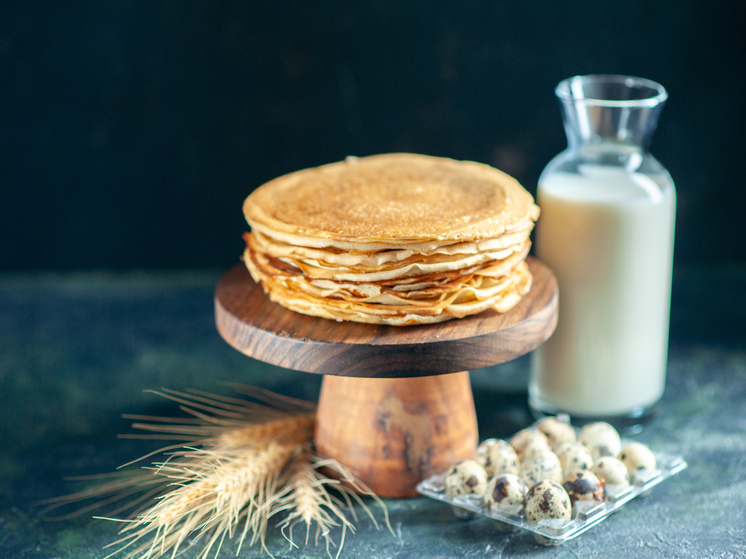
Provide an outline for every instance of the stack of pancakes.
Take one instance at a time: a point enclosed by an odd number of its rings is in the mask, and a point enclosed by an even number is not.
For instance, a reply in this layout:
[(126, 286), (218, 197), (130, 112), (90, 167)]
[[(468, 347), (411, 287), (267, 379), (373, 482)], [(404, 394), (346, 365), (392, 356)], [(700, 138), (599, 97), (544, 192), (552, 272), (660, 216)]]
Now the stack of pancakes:
[(243, 259), (254, 280), (260, 283), (271, 300), (299, 313), (338, 320), (394, 325), (426, 324), (462, 317), (491, 309), (505, 313), (530, 289), (531, 276), (525, 261), (530, 245), (529, 236), (539, 212), (531, 195), (513, 178), (487, 165), (412, 154), (386, 154), (347, 160), (282, 176), (259, 187), (245, 201), (243, 211), (252, 231), (244, 236), (247, 244)]

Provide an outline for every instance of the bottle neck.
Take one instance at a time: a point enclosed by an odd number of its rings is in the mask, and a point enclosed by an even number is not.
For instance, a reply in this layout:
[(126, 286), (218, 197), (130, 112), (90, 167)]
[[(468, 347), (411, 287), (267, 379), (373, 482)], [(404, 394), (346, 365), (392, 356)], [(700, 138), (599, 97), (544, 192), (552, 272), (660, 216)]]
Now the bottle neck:
[(560, 102), (563, 121), (570, 150), (593, 153), (603, 147), (605, 151), (618, 152), (622, 155), (632, 152), (644, 152), (648, 149), (667, 95), (663, 87), (651, 81), (621, 76), (577, 76), (561, 82), (555, 91)]
[(647, 151), (657, 124), (658, 115), (661, 109), (661, 105), (651, 108), (623, 108), (599, 106), (588, 103), (562, 102), (563, 120), (569, 148), (575, 150), (582, 150), (590, 146), (602, 144), (612, 149), (617, 148), (621, 151)]

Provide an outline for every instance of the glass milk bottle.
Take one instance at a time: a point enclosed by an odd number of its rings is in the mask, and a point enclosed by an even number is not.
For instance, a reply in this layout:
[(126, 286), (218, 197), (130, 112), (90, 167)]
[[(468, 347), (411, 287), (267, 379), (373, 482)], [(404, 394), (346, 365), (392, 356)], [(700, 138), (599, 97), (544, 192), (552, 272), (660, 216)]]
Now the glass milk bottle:
[(647, 150), (667, 94), (661, 85), (644, 79), (609, 74), (570, 77), (556, 87), (569, 146), (549, 163), (539, 179), (537, 198), (542, 213), (537, 225), (536, 240), (537, 256), (555, 272), (559, 285), (559, 319), (554, 335), (534, 353), (529, 390), (529, 404), (535, 416), (568, 413), (575, 424), (602, 419), (627, 432), (639, 430), (652, 415), (664, 389), (666, 372), (676, 193), (669, 173)]

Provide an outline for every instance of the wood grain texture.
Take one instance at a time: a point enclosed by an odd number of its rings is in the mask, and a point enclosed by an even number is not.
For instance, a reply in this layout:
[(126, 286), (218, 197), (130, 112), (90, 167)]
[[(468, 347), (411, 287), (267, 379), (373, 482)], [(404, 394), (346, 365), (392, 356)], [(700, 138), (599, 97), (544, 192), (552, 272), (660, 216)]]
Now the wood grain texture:
[(215, 290), (215, 311), (217, 330), (229, 344), (243, 353), (259, 360), (290, 369), (330, 375), (390, 378), (428, 376), (476, 369), (512, 360), (534, 349), (548, 338), (554, 330), (557, 321), (558, 293), (556, 278), (549, 269), (536, 259), (529, 257), (528, 262), (534, 278), (531, 291), (508, 313), (501, 314), (491, 310), (475, 315), (438, 324), (400, 327), (343, 322), (301, 315), (270, 301), (242, 264), (237, 265), (224, 275)]
[(348, 467), (376, 494), (383, 497), (407, 497), (416, 495), (416, 486), (422, 479), (441, 472), (457, 461), (473, 456), (478, 440), (477, 423), (468, 372), (445, 375), (399, 379), (359, 378), (324, 376), (316, 421), (316, 448), (322, 456), (334, 458)]

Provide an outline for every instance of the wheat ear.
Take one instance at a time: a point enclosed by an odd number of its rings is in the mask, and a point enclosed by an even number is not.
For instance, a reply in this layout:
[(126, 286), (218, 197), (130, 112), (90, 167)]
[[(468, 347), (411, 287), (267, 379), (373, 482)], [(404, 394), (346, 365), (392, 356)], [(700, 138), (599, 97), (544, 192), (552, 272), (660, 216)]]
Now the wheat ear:
[(264, 549), (267, 524), (270, 514), (268, 503), (275, 491), (280, 473), (297, 450), (298, 442), (270, 442), (265, 445), (257, 445), (232, 452), (209, 451), (202, 449), (192, 449), (172, 460), (154, 464), (155, 475), (162, 476), (171, 484), (171, 489), (145, 512), (127, 521), (127, 525), (120, 533), (123, 537), (110, 545), (118, 548), (113, 554), (127, 550), (125, 558), (144, 557), (160, 557), (169, 553), (176, 555), (188, 538), (196, 536), (192, 541), (203, 540), (204, 546), (198, 557), (205, 558), (217, 544), (218, 552), (225, 537), (233, 538), (238, 527), (244, 525), (239, 540), (239, 548), (250, 533), (250, 545), (259, 541)]
[(337, 485), (338, 481), (320, 475), (311, 460), (310, 453), (307, 449), (295, 459), (289, 473), (287, 482), (282, 492), (276, 495), (273, 504), (273, 515), (287, 510), (285, 518), (279, 523), (283, 536), (293, 545), (297, 547), (293, 539), (293, 528), (299, 523), (305, 525), (306, 533), (304, 543), (308, 543), (313, 524), (316, 525), (314, 541), (317, 544), (320, 537), (324, 538), (327, 551), (330, 555), (330, 547), (335, 545), (331, 537), (332, 528), (342, 525), (342, 534), (340, 552), (344, 541), (344, 535), (347, 529), (354, 531), (354, 526), (343, 513), (337, 503), (333, 502), (325, 486)]
[[(353, 502), (359, 503), (378, 528), (375, 518), (358, 493), (371, 496), (383, 509), (387, 526), (391, 529), (385, 505), (337, 462), (314, 457), (311, 452), (315, 415), (311, 404), (250, 387), (239, 387), (240, 391), (260, 402), (214, 395), (196, 391), (178, 392), (164, 389), (159, 394), (180, 404), (180, 409), (188, 414), (187, 418), (128, 416), (138, 421), (132, 426), (150, 434), (139, 437), (179, 441), (160, 450), (166, 458), (138, 470), (117, 472), (114, 478), (96, 487), (53, 501), (52, 506), (98, 497), (103, 499), (99, 504), (118, 501), (141, 493), (131, 504), (141, 507), (124, 518), (98, 517), (124, 523), (119, 539), (106, 547), (115, 549), (108, 557), (123, 554), (125, 559), (154, 559), (166, 556), (175, 557), (187, 549), (185, 544), (203, 543), (197, 559), (206, 559), (211, 552), (218, 554), (225, 540), (237, 537), (239, 551), (244, 543), (259, 544), (269, 555), (265, 540), (269, 519), (279, 513), (287, 514), (280, 523), (281, 531), (292, 543), (292, 530), (299, 522), (306, 525), (306, 543), (314, 523), (316, 527), (315, 541), (324, 538), (329, 556), (335, 544), (331, 537), (332, 529), (341, 526), (342, 531), (337, 556), (342, 548), (347, 530), (354, 531), (354, 526), (343, 512), (348, 508), (356, 521)], [(320, 473), (322, 468), (334, 473), (333, 480)], [(145, 500), (155, 498), (154, 502), (146, 507)], [(128, 510), (124, 505), (112, 514)]]
[[(286, 483), (282, 491), (277, 494), (272, 504), (272, 515), (287, 511), (286, 517), (278, 524), (284, 537), (293, 545), (297, 547), (293, 539), (293, 528), (299, 524), (305, 525), (306, 533), (304, 543), (308, 543), (313, 526), (315, 524), (314, 542), (318, 543), (319, 537), (324, 539), (328, 555), (332, 557), (331, 548), (337, 546), (331, 535), (333, 528), (341, 527), (341, 534), (336, 556), (338, 557), (343, 548), (347, 530), (355, 532), (355, 526), (347, 517), (344, 511), (349, 510), (356, 521), (352, 500), (357, 502), (367, 514), (378, 529), (378, 524), (372, 512), (359, 495), (362, 494), (370, 497), (383, 509), (386, 525), (393, 535), (385, 504), (366, 487), (354, 477), (350, 471), (335, 460), (329, 459), (322, 459), (313, 455), (309, 444), (303, 451), (297, 455), (288, 471)], [(321, 470), (329, 471), (334, 477), (327, 477)]]

